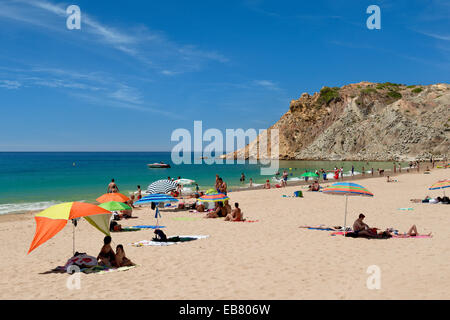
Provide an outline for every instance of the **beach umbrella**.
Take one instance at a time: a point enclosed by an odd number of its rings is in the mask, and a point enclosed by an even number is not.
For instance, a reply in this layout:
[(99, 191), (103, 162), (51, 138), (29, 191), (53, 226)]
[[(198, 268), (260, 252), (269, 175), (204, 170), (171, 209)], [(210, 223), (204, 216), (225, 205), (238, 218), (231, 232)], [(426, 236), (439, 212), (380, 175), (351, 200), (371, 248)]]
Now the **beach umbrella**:
[(119, 211), (128, 210), (132, 210), (132, 208), (126, 204), (122, 202), (112, 201), (108, 202), (106, 202), (99, 205), (99, 207), (103, 208), (109, 211)]
[(207, 190), (206, 193), (207, 194), (213, 194), (217, 193), (217, 190), (213, 188), (211, 188)]
[(429, 189), (430, 190), (434, 190), (443, 189), (444, 194), (445, 197), (445, 188), (449, 188), (450, 186), (450, 180), (441, 180), (432, 185)]
[(171, 196), (166, 194), (151, 194), (151, 195), (144, 197), (134, 203), (135, 204), (140, 205), (151, 204), (152, 202), (156, 203), (165, 202), (177, 202), (178, 200)]
[(206, 194), (199, 198), (199, 201), (204, 202), (222, 202), (226, 200), (229, 200), (229, 197), (222, 193), (213, 193), (209, 194)]
[[(35, 216), (36, 226), (35, 235), (29, 249), (28, 254), (36, 248), (51, 238), (64, 228), (68, 221), (72, 219), (76, 220), (83, 217), (94, 227), (106, 235), (110, 235), (109, 226), (111, 212), (98, 206), (92, 204), (77, 202), (70, 202), (52, 206), (41, 212)], [(74, 252), (75, 235), (73, 232), (73, 250)]]
[(345, 232), (346, 224), (347, 208), (347, 204), (348, 196), (364, 196), (373, 197), (373, 194), (364, 187), (360, 185), (355, 183), (345, 182), (338, 182), (340, 183), (335, 183), (328, 187), (324, 188), (322, 192), (328, 194), (345, 195), (345, 205), (344, 228), (344, 234)]
[(173, 181), (165, 179), (161, 180), (159, 180), (154, 182), (148, 186), (147, 191), (147, 193), (152, 194), (165, 194), (169, 192), (177, 189), (177, 183)]
[(126, 202), (130, 200), (128, 197), (120, 193), (107, 193), (96, 199), (96, 201), (100, 203), (104, 203), (113, 201), (120, 202)]
[(183, 179), (178, 179), (174, 181), (176, 183), (182, 185), (190, 185), (195, 183), (195, 180), (182, 178)]
[[(163, 194), (152, 194), (150, 195), (142, 198), (136, 202), (134, 203), (137, 205), (151, 205), (151, 203), (155, 203), (157, 206), (159, 203), (172, 202), (177, 202), (178, 200), (173, 197), (169, 195)], [(156, 225), (158, 226), (159, 218), (161, 218), (158, 207), (156, 207), (155, 214), (155, 219), (157, 219)]]
[(320, 176), (312, 172), (306, 172), (302, 174), (301, 177), (308, 177), (317, 178)]

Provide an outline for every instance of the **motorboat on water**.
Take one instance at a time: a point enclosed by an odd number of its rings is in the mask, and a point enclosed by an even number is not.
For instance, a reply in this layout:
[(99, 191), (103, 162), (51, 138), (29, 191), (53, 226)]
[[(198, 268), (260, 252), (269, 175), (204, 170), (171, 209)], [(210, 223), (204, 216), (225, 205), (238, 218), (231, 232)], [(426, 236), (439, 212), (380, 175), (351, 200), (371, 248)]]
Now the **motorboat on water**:
[(162, 162), (158, 163), (147, 164), (147, 166), (150, 168), (170, 168), (172, 167), (168, 164), (166, 164)]

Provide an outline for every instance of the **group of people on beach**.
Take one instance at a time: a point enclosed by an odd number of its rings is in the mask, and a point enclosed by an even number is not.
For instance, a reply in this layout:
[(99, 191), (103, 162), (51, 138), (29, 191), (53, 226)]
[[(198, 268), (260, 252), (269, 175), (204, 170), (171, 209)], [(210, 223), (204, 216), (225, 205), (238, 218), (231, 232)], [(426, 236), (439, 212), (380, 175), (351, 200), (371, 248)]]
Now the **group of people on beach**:
[(97, 257), (97, 260), (99, 265), (111, 268), (111, 267), (116, 268), (128, 266), (133, 266), (135, 265), (131, 260), (126, 257), (124, 250), (123, 245), (120, 244), (116, 246), (116, 253), (111, 246), (111, 242), (112, 240), (110, 236), (105, 236), (103, 245)]
[[(363, 222), (365, 215), (361, 213), (355, 221), (353, 225), (353, 229), (352, 233), (355, 237), (376, 238), (378, 239), (383, 238), (392, 238), (393, 234), (397, 237), (415, 237), (420, 235), (417, 230), (416, 225), (412, 225), (408, 231), (404, 233), (399, 233), (391, 228), (384, 230), (386, 231), (378, 232), (378, 228), (370, 228), (367, 224)], [(426, 235), (431, 236), (431, 232)]]

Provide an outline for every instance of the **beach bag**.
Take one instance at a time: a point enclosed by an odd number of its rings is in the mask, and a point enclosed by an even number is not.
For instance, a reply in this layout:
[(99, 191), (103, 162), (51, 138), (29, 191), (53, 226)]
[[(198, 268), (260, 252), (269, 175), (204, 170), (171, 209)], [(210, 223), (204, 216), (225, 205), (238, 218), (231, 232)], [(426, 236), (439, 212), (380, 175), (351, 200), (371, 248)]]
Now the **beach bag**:
[(295, 197), (303, 197), (302, 191), (295, 191), (294, 194)]

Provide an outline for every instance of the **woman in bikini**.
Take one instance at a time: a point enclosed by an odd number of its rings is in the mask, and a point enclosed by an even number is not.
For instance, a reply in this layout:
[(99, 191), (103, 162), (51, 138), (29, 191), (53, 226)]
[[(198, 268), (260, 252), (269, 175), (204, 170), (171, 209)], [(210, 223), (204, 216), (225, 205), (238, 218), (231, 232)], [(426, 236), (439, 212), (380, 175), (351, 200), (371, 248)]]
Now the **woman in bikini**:
[(134, 266), (135, 264), (129, 260), (126, 256), (122, 245), (120, 243), (118, 246), (117, 244), (116, 251), (115, 262), (117, 267)]

